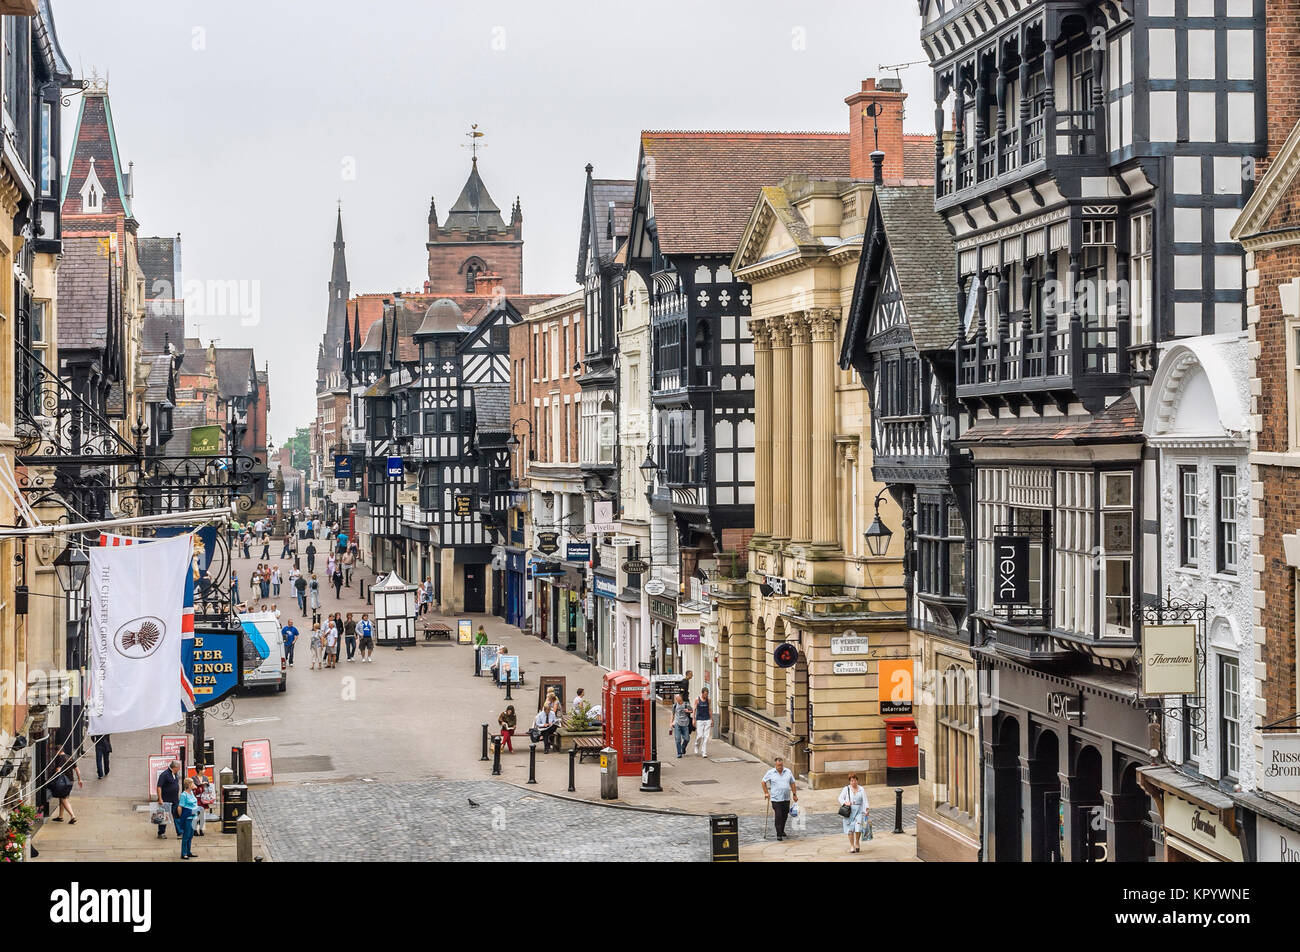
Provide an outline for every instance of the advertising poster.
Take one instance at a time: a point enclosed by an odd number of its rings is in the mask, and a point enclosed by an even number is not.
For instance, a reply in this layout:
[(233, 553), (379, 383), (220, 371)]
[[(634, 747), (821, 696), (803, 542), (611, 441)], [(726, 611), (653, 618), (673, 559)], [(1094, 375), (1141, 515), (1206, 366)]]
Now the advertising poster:
[[(181, 760), (184, 765), (193, 759), (188, 756), (188, 737), (184, 734), (166, 734), (162, 736), (160, 749), (163, 755), (167, 757), (169, 763), (171, 759)], [(185, 755), (181, 756), (184, 750)]]
[(473, 631), (471, 619), (458, 619), (458, 643), (463, 644), (471, 644), (473, 639)]
[(499, 656), (503, 646), (492, 644), (478, 646), (478, 670), (480, 674), (489, 672)]
[(913, 662), (909, 657), (898, 659), (882, 659), (878, 662), (880, 714), (885, 715), (903, 715), (912, 713), (913, 697)]
[(244, 779), (246, 783), (263, 780), (273, 781), (271, 746), (269, 739), (245, 740), (242, 745), (244, 769)]
[(148, 800), (157, 801), (157, 780), (163, 771), (167, 770), (173, 757), (165, 754), (148, 755), (147, 762), (147, 774), (146, 783)]
[(512, 683), (516, 684), (521, 683), (519, 657), (514, 655), (500, 655), (499, 677), (503, 681), (508, 680)]

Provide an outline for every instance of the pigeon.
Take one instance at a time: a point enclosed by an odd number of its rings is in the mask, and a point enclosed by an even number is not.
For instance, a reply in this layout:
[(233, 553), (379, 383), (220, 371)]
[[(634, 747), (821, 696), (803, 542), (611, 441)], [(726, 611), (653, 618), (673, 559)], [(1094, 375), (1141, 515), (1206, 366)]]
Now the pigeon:
[(471, 798), (467, 798), (468, 802), (471, 807), (478, 807), (480, 804)]

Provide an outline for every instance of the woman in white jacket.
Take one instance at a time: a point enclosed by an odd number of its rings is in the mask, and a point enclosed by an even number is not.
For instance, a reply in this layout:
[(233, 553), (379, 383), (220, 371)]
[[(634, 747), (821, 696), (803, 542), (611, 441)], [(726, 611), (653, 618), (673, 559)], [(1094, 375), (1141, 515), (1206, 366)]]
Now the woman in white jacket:
[[(869, 810), (865, 788), (861, 786), (856, 773), (850, 773), (847, 784), (842, 790), (839, 796), (840, 812), (843, 824), (843, 832), (848, 836), (850, 845), (849, 853), (860, 853), (860, 842), (869, 820)], [(850, 809), (847, 816), (843, 809), (846, 805)]]

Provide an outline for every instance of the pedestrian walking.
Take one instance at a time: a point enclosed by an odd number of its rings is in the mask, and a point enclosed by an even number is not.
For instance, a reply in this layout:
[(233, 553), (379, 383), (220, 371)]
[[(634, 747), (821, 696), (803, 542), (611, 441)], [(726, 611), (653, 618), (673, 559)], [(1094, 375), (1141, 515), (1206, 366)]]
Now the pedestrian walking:
[(517, 717), (513, 705), (508, 705), (499, 716), (498, 721), (501, 742), (508, 751), (513, 754), (512, 737), (517, 725)]
[(261, 558), (265, 560), (270, 560), (270, 554), (271, 536), (269, 531), (264, 529), (261, 536), (263, 547)]
[(111, 735), (104, 734), (92, 737), (95, 750), (97, 777), (101, 779), (110, 773), (110, 756), (112, 752)]
[(323, 642), (320, 624), (313, 624), (310, 637), (310, 645), (312, 656), (312, 661), (310, 669), (321, 669), (322, 665), (322, 656)]
[(700, 693), (695, 701), (693, 715), (695, 730), (694, 750), (699, 756), (707, 757), (707, 748), (712, 728), (711, 707), (708, 687), (702, 687)]
[(181, 763), (177, 760), (172, 760), (167, 768), (159, 774), (155, 786), (157, 793), (157, 801), (164, 809), (164, 822), (158, 825), (157, 836), (161, 839), (166, 839), (166, 818), (176, 819), (180, 792), (180, 771)]
[(250, 554), (251, 538), (246, 529), (242, 535), (241, 540), (244, 557), (246, 560), (250, 558)]
[(783, 758), (777, 757), (774, 761), (774, 766), (765, 773), (761, 781), (765, 798), (771, 805), (774, 815), (776, 835), (778, 841), (786, 839), (786, 824), (792, 805), (798, 803), (797, 787), (793, 773), (785, 767)]
[(51, 818), (53, 822), (63, 822), (65, 810), (69, 817), (69, 825), (75, 824), (77, 820), (70, 803), (70, 797), (74, 786), (84, 787), (75, 759), (61, 749), (48, 764), (48, 790), (51, 796), (57, 799), (59, 808), (58, 816)]
[(191, 847), (194, 830), (194, 819), (198, 809), (197, 799), (194, 793), (194, 782), (192, 778), (186, 777), (183, 782), (178, 804), (177, 832), (181, 839), (181, 859), (191, 859), (194, 855)]
[(839, 795), (839, 814), (842, 818), (843, 832), (849, 837), (849, 853), (859, 853), (861, 838), (869, 822), (868, 803), (865, 788), (861, 786), (858, 776), (855, 772), (849, 774), (848, 782)]
[(307, 571), (310, 573), (314, 572), (316, 549), (313, 542), (309, 542), (304, 552), (307, 557)]
[(422, 584), (420, 594), (420, 605), (419, 614), (427, 614), (432, 600), (432, 587), (431, 580), (426, 578)]
[(298, 631), (291, 621), (282, 628), (282, 636), (285, 652), (287, 665), (292, 668), (294, 664), (294, 646), (299, 635)]
[(327, 578), (332, 578), (335, 573), (337, 565), (335, 556), (332, 552), (327, 556), (326, 567), (326, 572)]
[(310, 603), (313, 615), (313, 621), (319, 621), (320, 599), (320, 589), (319, 582), (315, 574), (312, 574), (308, 584), (308, 588)]
[(346, 658), (348, 662), (353, 662), (357, 644), (357, 624), (353, 618), (353, 614), (349, 612), (346, 617), (344, 625), (344, 636), (346, 651)]
[(272, 596), (279, 598), (282, 579), (280, 568), (277, 564), (272, 570), (271, 576)]
[(336, 566), (331, 576), (331, 580), (334, 586), (336, 593), (336, 599), (341, 599), (341, 589), (343, 585), (343, 575), (340, 567)]
[(291, 554), (291, 549), (292, 529), (283, 538), (282, 550), (280, 558), (288, 558)]
[(261, 598), (265, 600), (270, 597), (271, 575), (270, 569), (263, 565), (259, 567), (260, 575)]
[(355, 562), (355, 553), (349, 550), (343, 554), (342, 560), (344, 579), (344, 584), (350, 588), (351, 586)]
[(484, 626), (481, 622), (476, 632), (473, 643), (476, 647), (479, 646), (488, 644), (488, 637)]
[(307, 602), (308, 580), (304, 575), (299, 574), (294, 582), (294, 587), (297, 597), (300, 613), (305, 619), (307, 612)]
[(239, 580), (237, 572), (232, 567), (231, 578), (231, 598), (232, 602), (237, 604), (241, 601), (239, 591)]
[(683, 757), (690, 740), (691, 716), (690, 707), (685, 702), (682, 694), (678, 693), (674, 695), (674, 702), (672, 708), (672, 722), (677, 759)]
[(331, 668), (335, 667), (337, 662), (338, 644), (338, 632), (333, 619), (329, 619), (325, 631), (325, 636), (326, 654), (327, 658), (326, 667)]
[(358, 631), (360, 636), (359, 645), (363, 662), (371, 662), (373, 649), (373, 627), (368, 617), (368, 613), (363, 613), (358, 626)]

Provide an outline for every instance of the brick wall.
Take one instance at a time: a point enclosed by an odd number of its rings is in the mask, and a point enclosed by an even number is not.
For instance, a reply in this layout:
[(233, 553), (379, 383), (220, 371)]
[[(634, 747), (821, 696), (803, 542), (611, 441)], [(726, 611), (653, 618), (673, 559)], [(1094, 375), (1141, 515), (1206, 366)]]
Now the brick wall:
[(488, 271), (498, 274), (507, 295), (522, 294), (523, 241), (511, 237), (506, 240), (488, 240), (450, 244), (445, 244), (435, 241), (428, 244), (428, 260), (429, 292), (437, 295), (466, 294), (464, 266), (472, 258), (477, 257), (485, 263)]
[(526, 477), (525, 468), (528, 451), (533, 441), (530, 433), (532, 397), (531, 329), (525, 322), (512, 326), (509, 333), (509, 349), (511, 392), (510, 417), (513, 435), (520, 441), (519, 449), (513, 454), (511, 472), (515, 480), (522, 480)]
[(1300, 0), (1268, 0), (1266, 14), (1267, 113), (1269, 157), (1275, 156), (1282, 144), (1300, 119)]

